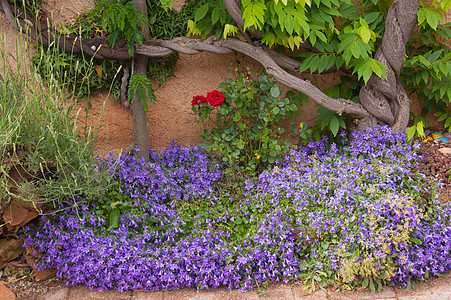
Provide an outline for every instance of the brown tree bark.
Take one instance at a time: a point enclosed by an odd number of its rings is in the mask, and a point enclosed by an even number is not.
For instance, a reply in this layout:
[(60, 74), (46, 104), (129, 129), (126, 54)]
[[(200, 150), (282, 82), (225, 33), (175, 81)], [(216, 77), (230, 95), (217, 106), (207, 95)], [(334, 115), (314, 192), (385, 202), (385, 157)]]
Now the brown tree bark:
[[(149, 144), (148, 137), (147, 116), (141, 101), (135, 94), (131, 104), (132, 105), (133, 119), (133, 129), (134, 145), (139, 147), (139, 151), (136, 153), (139, 157), (144, 158), (147, 162), (149, 159)], [(143, 55), (138, 54), (133, 61), (134, 65), (132, 71), (132, 76), (135, 74), (146, 74), (147, 72), (148, 57)], [(133, 2), (137, 7), (140, 12), (147, 16), (146, 0), (133, 0)], [(142, 24), (142, 29), (145, 39), (148, 40), (149, 38), (149, 30), (148, 25)]]
[[(134, 73), (145, 73), (147, 66), (147, 56), (167, 56), (175, 51), (180, 53), (193, 55), (206, 51), (219, 54), (226, 54), (235, 51), (242, 53), (260, 62), (269, 74), (273, 75), (276, 80), (307, 95), (320, 105), (340, 114), (348, 114), (355, 119), (359, 130), (382, 123), (388, 124), (396, 131), (404, 130), (408, 124), (410, 109), (410, 100), (399, 79), (402, 65), (405, 55), (405, 46), (411, 34), (416, 23), (418, 4), (418, 0), (395, 0), (389, 10), (386, 22), (386, 29), (381, 45), (374, 57), (388, 68), (386, 80), (373, 75), (365, 86), (360, 90), (360, 98), (361, 104), (357, 104), (347, 99), (333, 99), (325, 94), (309, 82), (296, 77), (282, 68), (295, 72), (299, 70), (300, 62), (272, 50), (265, 46), (233, 39), (217, 41), (213, 36), (205, 40), (183, 37), (176, 38), (172, 40), (152, 40), (143, 45), (136, 45), (136, 55)], [(83, 40), (75, 36), (62, 36), (46, 27), (41, 27), (41, 42), (47, 46), (53, 39), (61, 44), (61, 48), (68, 52), (78, 53), (82, 52), (100, 59), (114, 58), (131, 59), (128, 55), (127, 49), (122, 48), (125, 43), (117, 43), (113, 49), (107, 48), (105, 40), (99, 39)], [(134, 132), (135, 142), (142, 151), (147, 151), (147, 121), (140, 101), (132, 101), (134, 120)], [(244, 32), (244, 23), (240, 9), (241, 0), (224, 0), (225, 5), (246, 37), (258, 38), (262, 33), (252, 28)], [(8, 6), (7, 0), (0, 0), (9, 21), (17, 28)], [(133, 0), (140, 11), (146, 14), (146, 0)], [(33, 22), (33, 20), (19, 20), (19, 25)], [(143, 27), (143, 32), (148, 40), (148, 28)], [(142, 157), (148, 157), (147, 153), (142, 152)], [(40, 38), (29, 34), (34, 38)]]
[(409, 120), (410, 108), (410, 102), (407, 94), (400, 81), (400, 74), (406, 51), (406, 44), (413, 31), (417, 18), (418, 4), (418, 0), (395, 0), (389, 10), (386, 21), (386, 29), (382, 40), (382, 44), (375, 54), (375, 59), (384, 64), (387, 68), (387, 79), (380, 78), (373, 74), (367, 84), (361, 89), (359, 97), (363, 107), (369, 112), (369, 116), (360, 122), (358, 128), (361, 130), (381, 121), (391, 126), (396, 131), (401, 131), (406, 128)]

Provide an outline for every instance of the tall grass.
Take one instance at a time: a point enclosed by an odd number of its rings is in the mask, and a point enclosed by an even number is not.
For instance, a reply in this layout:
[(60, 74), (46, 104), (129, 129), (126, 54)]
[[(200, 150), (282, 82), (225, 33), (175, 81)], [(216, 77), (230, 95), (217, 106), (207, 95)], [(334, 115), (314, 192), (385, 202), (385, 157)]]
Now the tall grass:
[[(98, 169), (96, 158), (96, 139), (101, 126), (93, 127), (77, 127), (77, 120), (81, 111), (74, 111), (74, 107), (68, 99), (66, 91), (61, 88), (66, 85), (57, 82), (56, 78), (61, 78), (61, 66), (54, 64), (43, 64), (39, 66), (48, 75), (44, 80), (29, 63), (30, 52), (26, 43), (17, 41), (16, 50), (17, 56), (13, 57), (4, 50), (5, 41), (1, 39), (0, 82), (0, 195), (9, 199), (15, 197), (23, 200), (51, 204), (55, 209), (61, 201), (68, 201), (77, 205), (77, 199), (93, 199), (102, 195), (108, 184), (108, 175)], [(45, 57), (56, 54), (51, 50), (40, 49), (38, 54)], [(37, 190), (38, 197), (30, 197), (30, 189)], [(17, 70), (10, 65), (11, 60), (17, 66)]]

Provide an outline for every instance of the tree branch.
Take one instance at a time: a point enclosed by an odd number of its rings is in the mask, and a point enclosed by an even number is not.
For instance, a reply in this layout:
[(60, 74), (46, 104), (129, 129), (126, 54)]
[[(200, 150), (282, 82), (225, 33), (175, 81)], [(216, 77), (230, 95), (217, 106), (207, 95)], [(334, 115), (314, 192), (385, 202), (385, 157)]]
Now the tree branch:
[[(273, 76), (278, 81), (292, 88), (305, 94), (320, 105), (326, 108), (341, 114), (342, 113), (358, 118), (367, 118), (369, 115), (368, 111), (361, 105), (344, 98), (335, 99), (328, 96), (309, 82), (292, 75), (281, 68), (282, 67), (286, 68), (292, 71), (299, 71), (299, 62), (289, 57), (276, 52), (266, 47), (257, 46), (235, 39), (216, 41), (212, 36), (206, 40), (183, 37), (170, 40), (152, 40), (143, 45), (137, 45), (135, 52), (137, 56), (167, 56), (175, 51), (186, 54), (193, 55), (206, 51), (218, 54), (227, 54), (237, 51), (246, 55), (254, 59), (263, 65), (268, 73)], [(114, 47), (114, 49), (108, 48), (105, 39), (82, 39), (74, 35), (66, 36), (62, 36), (57, 33), (48, 29), (47, 40), (47, 45), (54, 40), (59, 42), (60, 48), (70, 53), (77, 53), (77, 51), (82, 51), (91, 56), (102, 59), (111, 58), (131, 59), (128, 54), (127, 49)], [(225, 0), (235, 3), (234, 0)]]
[(262, 47), (257, 47), (247, 43), (234, 39), (217, 41), (216, 44), (242, 53), (258, 61), (265, 67), (266, 71), (278, 81), (292, 88), (305, 94), (320, 105), (335, 112), (348, 114), (353, 117), (364, 118), (369, 115), (366, 109), (365, 109), (359, 104), (343, 98), (335, 99), (328, 96), (309, 82), (292, 75), (285, 71), (264, 51)]

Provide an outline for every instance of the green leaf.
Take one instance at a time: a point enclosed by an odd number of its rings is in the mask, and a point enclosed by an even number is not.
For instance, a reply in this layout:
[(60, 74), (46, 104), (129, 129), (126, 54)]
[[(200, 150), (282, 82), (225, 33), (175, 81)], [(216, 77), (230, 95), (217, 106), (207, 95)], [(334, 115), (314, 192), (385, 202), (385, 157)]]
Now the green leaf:
[(357, 71), (359, 80), (362, 76), (365, 83), (366, 84), (367, 83), (373, 72), (371, 65), (371, 59), (367, 59), (362, 62), (357, 64), (354, 70), (354, 72)]
[(432, 66), (430, 62), (422, 55), (418, 55), (419, 60), (425, 67), (430, 68)]
[(220, 15), (220, 11), (218, 7), (215, 7), (212, 12), (211, 15), (212, 24), (214, 25), (219, 19)]
[(367, 23), (370, 24), (377, 20), (378, 18), (382, 16), (382, 14), (380, 12), (374, 11), (373, 12), (365, 13), (364, 18)]
[(316, 43), (316, 36), (315, 32), (317, 31), (312, 31), (309, 36), (309, 39), (312, 46), (314, 46)]
[(163, 8), (167, 11), (171, 9), (172, 9), (173, 5), (173, 0), (160, 0), (160, 2)]
[(264, 19), (266, 7), (265, 3), (257, 0), (256, 2), (247, 1), (243, 2), (243, 18), (245, 21), (244, 27), (245, 31), (248, 27), (254, 26), (258, 29), (262, 29), (262, 26), (266, 20)]
[(238, 28), (236, 26), (229, 24), (225, 24), (223, 34), (223, 38), (226, 39), (229, 35), (233, 36), (238, 32)]
[(451, 116), (447, 118), (445, 122), (444, 127), (447, 128), (451, 126)]
[(326, 43), (328, 42), (328, 40), (324, 33), (320, 31), (315, 31), (317, 37), (319, 37), (319, 39)]
[(207, 3), (198, 8), (195, 12), (195, 20), (193, 20), (197, 23), (198, 22), (205, 17), (207, 13), (209, 8), (209, 4)]
[(372, 293), (374, 294), (375, 292), (375, 286), (373, 281), (371, 278), (369, 285), (371, 292)]
[(369, 283), (369, 279), (366, 277), (365, 277), (362, 282), (362, 287), (365, 288), (367, 287)]
[(446, 113), (442, 113), (438, 112), (439, 113), (433, 114), (437, 117), (439, 117), (438, 120), (438, 122), (440, 122), (446, 119), (447, 119), (448, 115)]
[(117, 207), (113, 209), (110, 214), (110, 221), (109, 228), (113, 228), (114, 229), (119, 227), (120, 211)]
[(416, 130), (418, 134), (420, 137), (424, 137), (425, 136), (424, 133), (424, 128), (423, 121), (419, 121), (416, 125)]
[(318, 68), (318, 73), (321, 73), (327, 68), (329, 60), (329, 56), (327, 55), (322, 55), (324, 56), (320, 56)]
[(141, 100), (144, 110), (148, 110), (146, 95), (147, 94), (151, 103), (155, 103), (156, 98), (153, 87), (150, 81), (146, 75), (142, 74), (133, 74), (130, 79), (128, 91), (128, 98), (131, 103), (135, 95)]
[(311, 62), (314, 56), (316, 56), (315, 54), (311, 53), (309, 53), (309, 56), (305, 59), (302, 62), (300, 66), (300, 73), (301, 73), (310, 68)]
[(311, 60), (310, 65), (310, 73), (312, 73), (316, 71), (317, 69), (318, 71), (319, 63), (319, 55), (314, 55)]
[(362, 26), (358, 28), (357, 31), (362, 40), (366, 43), (368, 43), (370, 40), (373, 33), (368, 27)]
[(407, 139), (410, 140), (412, 139), (416, 131), (416, 126), (411, 126), (407, 132)]
[(409, 240), (414, 243), (418, 245), (422, 245), (423, 242), (420, 240), (416, 238), (412, 237), (410, 237)]
[(338, 132), (340, 125), (340, 123), (337, 117), (335, 116), (333, 116), (329, 124), (329, 128), (334, 136), (336, 136)]
[(281, 92), (279, 86), (275, 86), (271, 88), (270, 92), (271, 96), (275, 98), (280, 96), (281, 94)]

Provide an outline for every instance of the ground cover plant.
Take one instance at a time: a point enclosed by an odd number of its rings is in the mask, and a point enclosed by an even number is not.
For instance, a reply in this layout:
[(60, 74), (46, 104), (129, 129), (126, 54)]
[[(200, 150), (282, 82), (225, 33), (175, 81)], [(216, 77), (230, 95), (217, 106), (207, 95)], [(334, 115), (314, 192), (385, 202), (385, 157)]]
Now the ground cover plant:
[(450, 225), (451, 211), (449, 205), (438, 202), (437, 186), (416, 170), (418, 144), (407, 142), (404, 133), (394, 133), (387, 127), (377, 127), (361, 133), (341, 134), (340, 142), (330, 143), (326, 138), (291, 151), (283, 162), (255, 177), (249, 177), (241, 194), (223, 189), (216, 191), (215, 187), (221, 176), (218, 166), (209, 162), (206, 153), (199, 147), (183, 148), (175, 144), (160, 154), (151, 151), (150, 162), (128, 155), (101, 161), (101, 168), (110, 171), (114, 185), (101, 200), (88, 202), (78, 197), (67, 211), (48, 216), (39, 227), (28, 227), (25, 232), (27, 244), (43, 253), (39, 260), (40, 267), (52, 267), (71, 284), (87, 284), (90, 288), (127, 290), (132, 289), (158, 290), (187, 287), (212, 288), (224, 285), (230, 288), (252, 289), (274, 281), (303, 280), (309, 287), (336, 285), (343, 287), (368, 286), (373, 290), (385, 284), (397, 284), (408, 288), (414, 282), (448, 271), (450, 267)]

